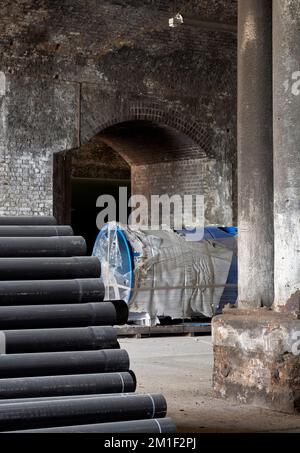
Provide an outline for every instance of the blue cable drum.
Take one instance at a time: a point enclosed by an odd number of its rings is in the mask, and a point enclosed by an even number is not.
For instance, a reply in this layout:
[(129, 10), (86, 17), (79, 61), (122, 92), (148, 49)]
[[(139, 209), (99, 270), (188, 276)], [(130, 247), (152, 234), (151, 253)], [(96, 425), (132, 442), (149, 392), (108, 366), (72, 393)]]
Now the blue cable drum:
[[(109, 294), (106, 294), (106, 299), (121, 299), (128, 303), (131, 297), (134, 280), (134, 272), (133, 274), (134, 264), (133, 260), (134, 255), (132, 248), (123, 231), (119, 227), (117, 224), (114, 226), (115, 238), (118, 242), (117, 246), (114, 250), (116, 255), (111, 263), (113, 267), (113, 274), (117, 276), (116, 278), (120, 293), (118, 296), (116, 294), (112, 294), (113, 288), (108, 288)], [(98, 256), (101, 262), (101, 255), (104, 256), (112, 255), (112, 249), (114, 246), (114, 241), (110, 242), (108, 239), (109, 232), (108, 225), (105, 225), (99, 233), (96, 239), (92, 254), (94, 256)], [(110, 250), (108, 250), (108, 244), (110, 244)]]

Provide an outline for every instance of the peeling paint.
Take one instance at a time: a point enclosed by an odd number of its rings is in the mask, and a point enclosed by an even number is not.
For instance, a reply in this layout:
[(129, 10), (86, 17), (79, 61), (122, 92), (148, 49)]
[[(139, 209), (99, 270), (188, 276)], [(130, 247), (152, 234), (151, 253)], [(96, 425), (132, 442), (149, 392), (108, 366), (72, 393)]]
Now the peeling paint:
[[(300, 321), (288, 316), (280, 315), (271, 311), (259, 310), (251, 314), (245, 315), (242, 310), (236, 310), (234, 315), (222, 315), (213, 320), (214, 367), (213, 380), (214, 392), (220, 397), (244, 403), (289, 413), (299, 411), (298, 395), (300, 390), (299, 374), (300, 370), (300, 353), (294, 354), (295, 345), (300, 336)], [(223, 373), (230, 368), (230, 373)]]
[(254, 18), (253, 13), (249, 12), (246, 18), (244, 27), (243, 36), (241, 43), (241, 47), (240, 48), (243, 53), (247, 50), (247, 47), (253, 43), (255, 43), (257, 38), (257, 34), (256, 23)]

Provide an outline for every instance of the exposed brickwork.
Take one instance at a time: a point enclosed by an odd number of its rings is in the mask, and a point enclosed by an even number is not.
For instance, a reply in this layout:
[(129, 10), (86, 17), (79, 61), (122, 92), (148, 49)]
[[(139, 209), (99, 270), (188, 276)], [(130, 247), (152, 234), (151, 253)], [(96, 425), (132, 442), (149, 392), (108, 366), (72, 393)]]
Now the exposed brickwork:
[(107, 129), (100, 133), (101, 139), (110, 145), (121, 154), (126, 161), (133, 165), (138, 165), (155, 163), (168, 161), (204, 158), (208, 155), (214, 154), (214, 150), (209, 147), (209, 142), (207, 134), (198, 135), (197, 137), (199, 144), (191, 139), (190, 135), (178, 132), (178, 128), (170, 127), (160, 123), (142, 120), (137, 121), (133, 121), (121, 123)]
[(201, 159), (195, 160), (186, 160), (132, 167), (132, 192), (135, 194), (141, 194), (146, 196), (150, 200), (150, 195), (161, 195), (166, 194), (170, 196), (177, 194), (182, 195), (200, 195), (204, 196), (205, 206), (205, 216), (207, 224), (213, 224), (228, 225), (232, 224), (231, 193), (231, 169), (222, 163), (213, 160)]
[(1, 131), (0, 154), (1, 158), (0, 185), (0, 214), (19, 215), (52, 214), (52, 187), (53, 171), (52, 167), (53, 153), (68, 148), (74, 148), (78, 143), (76, 127), (78, 113), (77, 94), (77, 87), (72, 84), (66, 83), (57, 84), (25, 78), (20, 80), (10, 76), (5, 78), (5, 90), (0, 99)]
[(1, 186), (0, 207), (0, 215), (52, 215), (52, 151), (34, 152), (23, 152), (11, 152), (2, 157), (0, 177), (4, 178)]
[(230, 399), (235, 402), (249, 404), (289, 413), (300, 412), (300, 393), (299, 374), (300, 366), (299, 343), (300, 320), (290, 315), (283, 316), (265, 309), (249, 312), (242, 310), (231, 309), (224, 314), (213, 319), (214, 365), (214, 372), (213, 381), (215, 393), (220, 397)]
[[(218, 23), (236, 24), (236, 1), (216, 0), (140, 1), (136, 0), (76, 1), (17, 0), (13, 3), (4, 0), (1, 4), (0, 32), (1, 70), (5, 74), (8, 88), (0, 98), (2, 125), (5, 129), (5, 139), (1, 144), (2, 177), (0, 181), (0, 188), (6, 183), (10, 191), (2, 191), (1, 213), (17, 209), (19, 213), (51, 210), (52, 168), (51, 153), (73, 149), (87, 142), (106, 128), (122, 121), (147, 120), (169, 126), (188, 136), (194, 143), (195, 156), (201, 150), (210, 158), (233, 166), (233, 178), (235, 174), (236, 70), (236, 36), (235, 32), (219, 30)], [(13, 180), (16, 174), (21, 174), (29, 161), (17, 158), (28, 154), (36, 161), (34, 167), (40, 167), (40, 200), (33, 199), (26, 181), (28, 172), (24, 171), (24, 180)], [(168, 19), (178, 11), (187, 17), (199, 19), (199, 24), (190, 25), (187, 20), (186, 25), (175, 29), (169, 29)], [(16, 196), (11, 204), (15, 183), (19, 186), (22, 197)], [(206, 28), (200, 25), (201, 20), (216, 24)], [(9, 153), (11, 159), (5, 164), (4, 159)], [(47, 160), (38, 159), (43, 154)]]
[[(171, 127), (187, 136), (205, 152), (213, 157), (224, 158), (234, 161), (236, 157), (235, 138), (235, 123), (233, 118), (228, 115), (229, 112), (235, 112), (234, 107), (229, 99), (223, 100), (214, 105), (214, 99), (204, 99), (201, 108), (203, 116), (199, 115), (201, 119), (195, 120), (191, 114), (183, 109), (181, 111), (176, 105), (171, 102), (163, 104), (157, 100), (154, 102), (149, 99), (142, 99), (138, 101), (131, 97), (116, 97), (114, 94), (109, 96), (96, 85), (88, 85), (84, 84), (82, 88), (81, 119), (81, 140), (84, 143), (93, 138), (96, 134), (101, 133), (106, 129), (124, 122), (140, 120), (153, 122)], [(226, 127), (217, 127), (217, 118), (222, 116), (225, 121)], [(213, 115), (214, 126), (212, 127), (205, 122), (205, 118)], [(211, 109), (212, 111), (205, 112), (205, 109)], [(97, 107), (101, 105), (101, 110)]]
[(101, 141), (98, 136), (95, 139), (75, 150), (72, 154), (72, 163), (71, 176), (79, 178), (91, 178), (114, 179), (130, 179), (131, 176), (130, 167), (119, 153)]

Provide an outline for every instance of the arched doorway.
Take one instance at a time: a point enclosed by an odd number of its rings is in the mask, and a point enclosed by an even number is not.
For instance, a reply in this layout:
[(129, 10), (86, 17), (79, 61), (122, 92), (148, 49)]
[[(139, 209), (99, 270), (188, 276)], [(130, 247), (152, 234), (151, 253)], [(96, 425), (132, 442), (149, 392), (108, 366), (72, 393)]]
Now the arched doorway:
[(216, 157), (213, 150), (174, 127), (161, 122), (144, 119), (133, 119), (106, 126), (87, 143), (79, 148), (55, 157), (54, 174), (54, 211), (61, 224), (69, 219), (76, 233), (86, 237), (90, 248), (97, 233), (95, 222), (97, 213), (96, 202), (99, 195), (108, 194), (118, 198), (118, 190), (120, 186), (128, 188), (128, 194), (143, 195), (148, 199), (153, 195), (203, 195), (205, 199), (205, 216), (206, 224), (229, 225), (233, 224), (232, 181), (232, 163)]

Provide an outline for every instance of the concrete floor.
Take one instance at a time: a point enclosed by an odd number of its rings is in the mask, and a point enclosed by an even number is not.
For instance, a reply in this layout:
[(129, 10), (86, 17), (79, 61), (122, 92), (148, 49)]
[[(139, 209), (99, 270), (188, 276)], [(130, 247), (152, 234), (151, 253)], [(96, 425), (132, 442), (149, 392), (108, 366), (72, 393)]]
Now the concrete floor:
[(211, 387), (212, 365), (213, 361), (211, 337), (171, 337), (136, 339), (120, 339), (121, 346), (129, 352), (131, 360), (131, 367), (136, 374), (138, 383), (137, 392), (164, 393), (168, 403), (168, 415), (172, 417), (177, 424), (178, 432), (192, 433), (211, 432), (300, 432), (300, 417), (293, 416), (241, 405), (234, 405), (218, 399), (214, 398)]

